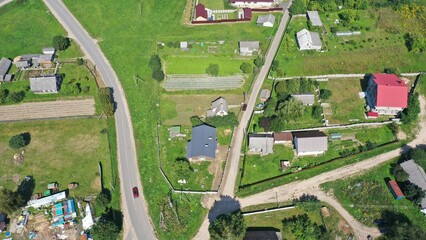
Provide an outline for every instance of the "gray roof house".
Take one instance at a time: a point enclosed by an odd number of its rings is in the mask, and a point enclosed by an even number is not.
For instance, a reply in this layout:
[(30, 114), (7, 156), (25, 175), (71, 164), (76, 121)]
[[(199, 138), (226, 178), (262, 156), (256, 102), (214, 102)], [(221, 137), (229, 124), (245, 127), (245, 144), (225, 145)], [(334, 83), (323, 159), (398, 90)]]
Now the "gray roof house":
[(256, 22), (258, 26), (271, 27), (273, 27), (275, 22), (275, 16), (271, 14), (269, 14), (265, 15), (259, 16)]
[(259, 95), (261, 101), (265, 102), (266, 101), (270, 98), (271, 94), (270, 90), (268, 89), (262, 89), (260, 93), (260, 97)]
[(321, 132), (317, 130), (313, 131), (307, 131), (293, 132), (294, 140), (294, 145), (298, 156), (323, 154), (328, 148), (327, 136), (322, 132)]
[(207, 117), (219, 116), (223, 116), (228, 115), (228, 104), (226, 100), (224, 98), (220, 97), (212, 102), (211, 104), (212, 108), (207, 111)]
[(316, 32), (311, 32), (306, 29), (302, 29), (301, 31), (297, 32), (296, 37), (297, 35), (297, 41), (299, 46), (299, 50), (303, 51), (304, 50), (320, 50), (322, 46), (322, 45), (319, 34)]
[(322, 27), (323, 25), (319, 16), (318, 11), (307, 11), (307, 13), (308, 17), (312, 24), (312, 26), (315, 26)]
[[(411, 183), (415, 184), (419, 187), (425, 191), (426, 191), (426, 174), (423, 168), (416, 164), (414, 160), (407, 160), (409, 161), (402, 162), (400, 165), (409, 176), (408, 179)], [(424, 197), (421, 202), (421, 207), (426, 210), (426, 197)]]
[(42, 48), (42, 50), (43, 54), (52, 55), (54, 55), (56, 53), (56, 49), (52, 47), (44, 47), (46, 48)]
[(12, 61), (6, 58), (2, 57), (0, 61), (0, 81), (4, 81), (6, 77), (6, 75), (11, 67)]
[(260, 134), (249, 134), (249, 152), (252, 153), (264, 155), (267, 155), (274, 152), (273, 151), (274, 139), (272, 134), (268, 133), (264, 133)]
[(259, 41), (240, 41), (239, 44), (240, 55), (245, 56), (252, 56), (254, 52), (258, 52), (259, 50)]
[(49, 93), (57, 93), (59, 88), (60, 82), (59, 76), (55, 75), (52, 75), (48, 76), (40, 76), (32, 77), (28, 80), (30, 80), (30, 87), (31, 91), (38, 94)]
[(30, 65), (30, 61), (26, 60), (21, 60), (13, 63), (17, 66), (16, 67), (23, 69), (30, 67), (31, 63)]
[(302, 94), (295, 94), (290, 96), (300, 101), (305, 105), (311, 106), (312, 105), (315, 103), (315, 99), (314, 94), (310, 93), (306, 93)]
[(216, 156), (216, 151), (218, 145), (216, 135), (216, 128), (208, 125), (200, 125), (192, 128), (192, 139), (187, 143), (186, 152), (186, 158), (189, 160), (199, 160), (214, 159)]

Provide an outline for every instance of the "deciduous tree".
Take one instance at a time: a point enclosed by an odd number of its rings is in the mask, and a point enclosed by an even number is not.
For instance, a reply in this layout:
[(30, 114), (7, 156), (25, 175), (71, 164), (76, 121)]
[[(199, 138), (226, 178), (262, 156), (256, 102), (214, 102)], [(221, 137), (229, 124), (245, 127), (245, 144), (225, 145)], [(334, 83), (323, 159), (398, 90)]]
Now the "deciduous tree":
[(244, 219), (241, 212), (239, 211), (237, 212), (218, 216), (214, 221), (209, 227), (210, 238), (214, 240), (235, 240), (242, 239), (245, 235), (246, 229)]

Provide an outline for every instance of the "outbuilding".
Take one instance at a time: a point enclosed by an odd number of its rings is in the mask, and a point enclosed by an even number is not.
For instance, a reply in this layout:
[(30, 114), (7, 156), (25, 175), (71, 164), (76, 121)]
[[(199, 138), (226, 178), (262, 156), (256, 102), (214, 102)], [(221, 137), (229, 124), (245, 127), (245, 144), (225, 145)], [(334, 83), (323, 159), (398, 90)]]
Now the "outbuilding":
[(259, 41), (240, 41), (239, 43), (239, 47), (240, 55), (243, 56), (252, 56), (254, 53), (259, 52), (259, 46), (260, 48)]
[(255, 134), (249, 134), (249, 152), (251, 153), (263, 155), (267, 155), (274, 152), (273, 151), (274, 139), (272, 134), (268, 133), (259, 133)]
[(301, 31), (297, 32), (296, 37), (297, 35), (297, 40), (299, 48), (299, 50), (303, 51), (306, 50), (321, 50), (322, 46), (321, 40), (319, 34), (316, 32), (311, 32), (306, 29), (302, 29)]
[(312, 155), (316, 155), (323, 154), (328, 148), (328, 141), (327, 137), (323, 132), (316, 130), (312, 131), (301, 131), (293, 132), (294, 140), (294, 145), (298, 156)]
[(37, 94), (52, 93), (57, 93), (60, 85), (60, 77), (57, 75), (50, 75), (48, 76), (42, 76), (30, 77), (30, 87), (31, 91)]
[(312, 106), (315, 102), (315, 98), (314, 94), (310, 93), (306, 93), (302, 94), (294, 94), (290, 96), (300, 101), (305, 105), (310, 106)]
[(258, 26), (269, 27), (273, 27), (275, 22), (275, 16), (271, 14), (266, 14), (268, 15), (263, 15), (259, 16), (256, 22)]

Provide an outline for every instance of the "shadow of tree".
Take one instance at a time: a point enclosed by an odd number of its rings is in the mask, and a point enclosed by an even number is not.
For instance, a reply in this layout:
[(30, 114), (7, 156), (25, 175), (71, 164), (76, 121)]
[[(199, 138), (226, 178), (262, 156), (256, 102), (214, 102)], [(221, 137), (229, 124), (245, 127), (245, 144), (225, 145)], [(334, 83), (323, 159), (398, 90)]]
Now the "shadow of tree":
[(234, 212), (240, 209), (241, 209), (241, 207), (240, 202), (236, 200), (236, 199), (229, 196), (220, 196), (220, 200), (215, 201), (214, 205), (212, 207), (208, 215), (209, 222), (211, 223), (220, 215)]
[(30, 200), (32, 195), (35, 188), (35, 179), (31, 176), (27, 176), (19, 185), (17, 191), (17, 192), (22, 198), (25, 202), (29, 201)]

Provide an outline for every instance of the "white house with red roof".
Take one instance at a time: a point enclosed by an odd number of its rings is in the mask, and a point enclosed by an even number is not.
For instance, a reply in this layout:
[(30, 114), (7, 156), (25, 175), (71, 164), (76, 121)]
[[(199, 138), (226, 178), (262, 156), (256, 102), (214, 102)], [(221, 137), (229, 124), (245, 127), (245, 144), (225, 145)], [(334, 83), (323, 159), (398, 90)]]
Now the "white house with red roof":
[(278, 4), (279, 0), (229, 0), (229, 3), (234, 6), (238, 7), (242, 7), (257, 8), (272, 7), (277, 4)]
[(408, 88), (405, 82), (398, 77), (394, 74), (372, 74), (369, 80), (367, 89), (366, 94), (366, 98), (368, 106), (370, 112), (374, 112), (381, 115), (396, 115), (404, 109), (407, 108), (408, 100)]

